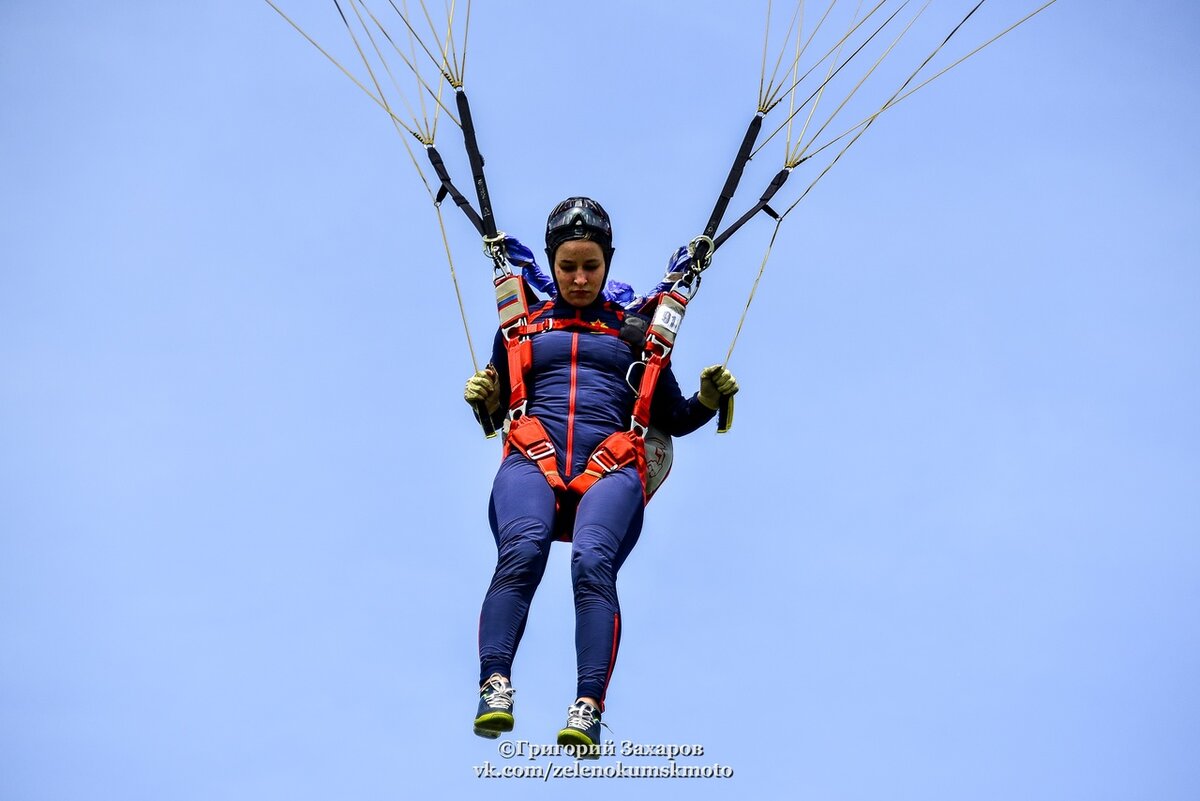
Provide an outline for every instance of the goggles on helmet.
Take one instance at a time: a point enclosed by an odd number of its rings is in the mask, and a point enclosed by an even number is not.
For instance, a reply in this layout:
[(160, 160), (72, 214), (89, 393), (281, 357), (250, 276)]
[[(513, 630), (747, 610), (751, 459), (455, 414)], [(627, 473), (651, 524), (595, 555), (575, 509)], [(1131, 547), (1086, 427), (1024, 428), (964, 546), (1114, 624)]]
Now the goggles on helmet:
[(552, 210), (547, 221), (546, 236), (546, 251), (549, 261), (553, 266), (556, 251), (560, 245), (570, 240), (587, 239), (594, 241), (600, 246), (604, 254), (606, 267), (611, 266), (613, 253), (611, 224), (607, 213), (599, 203), (589, 198), (576, 196), (563, 201)]
[(551, 216), (547, 223), (547, 237), (561, 236), (571, 230), (577, 229), (581, 231), (588, 229), (596, 231), (608, 238), (612, 237), (611, 225), (606, 215), (584, 206), (572, 206)]

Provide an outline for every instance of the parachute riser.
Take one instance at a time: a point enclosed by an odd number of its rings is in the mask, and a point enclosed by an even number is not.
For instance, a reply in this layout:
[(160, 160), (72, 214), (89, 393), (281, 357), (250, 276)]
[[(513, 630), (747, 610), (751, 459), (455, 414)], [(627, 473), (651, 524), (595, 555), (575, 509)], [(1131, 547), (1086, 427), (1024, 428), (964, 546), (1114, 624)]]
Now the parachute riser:
[(461, 209), (478, 233), (482, 236), (484, 235), (484, 225), (478, 212), (471, 206), (470, 202), (453, 183), (442, 158), (434, 145), (431, 143), (426, 145), (426, 154), (441, 184), (435, 198), (435, 205), (440, 205), (447, 195), (452, 198), (457, 206)]
[(727, 228), (714, 238), (713, 250), (719, 249), (727, 240), (760, 211), (767, 213), (772, 219), (779, 220), (780, 216), (769, 204), (773, 197), (786, 182), (796, 165), (790, 165), (783, 167), (774, 177), (755, 205)]
[(760, 110), (755, 115), (748, 126), (712, 212), (701, 236), (697, 238), (688, 246), (695, 263), (702, 264), (701, 270), (707, 267), (707, 261), (711, 256), (713, 249), (713, 239), (717, 234), (721, 221), (739, 185), (763, 122), (763, 114)]
[(763, 114), (759, 111), (752, 119), (748, 127), (712, 213), (704, 230), (704, 236), (710, 239), (716, 235), (722, 218), (738, 186), (763, 122)]
[(465, 91), (460, 88), (455, 93), (457, 107), (459, 112), (465, 147), (479, 204), (479, 213), (483, 229), (482, 234), (486, 243), (496, 238), (497, 230), (484, 173), (484, 160), (480, 152), (469, 105)]
[[(461, 85), (455, 88), (455, 97), (466, 151), (479, 206), (477, 231), (482, 235), (484, 252), (493, 262), (493, 273), (501, 331), (507, 339), (528, 317), (523, 280), (518, 276), (514, 276), (508, 266), (504, 246), (505, 235), (497, 229), (484, 173), (484, 160), (480, 151), (467, 96)], [(489, 414), (482, 408), (481, 422), (489, 439), (496, 433)], [(524, 410), (524, 398), (523, 392), (509, 412), (510, 421), (522, 415)], [(529, 343), (524, 343), (526, 348), (509, 348), (510, 358), (518, 353), (525, 355)], [(510, 363), (510, 372), (515, 365)]]

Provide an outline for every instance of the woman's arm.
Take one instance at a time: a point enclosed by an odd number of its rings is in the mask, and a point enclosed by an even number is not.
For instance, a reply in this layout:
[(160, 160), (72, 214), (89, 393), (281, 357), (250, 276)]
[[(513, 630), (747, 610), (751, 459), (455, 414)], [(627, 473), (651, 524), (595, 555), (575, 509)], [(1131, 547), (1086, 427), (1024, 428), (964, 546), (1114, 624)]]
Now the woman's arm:
[(474, 405), (482, 400), (491, 414), (493, 426), (498, 429), (502, 424), (507, 412), (511, 386), (506, 351), (501, 333), (497, 331), (493, 344), (491, 361), (484, 369), (477, 372), (468, 380), (463, 398), (473, 407), (477, 420), (480, 414)]
[(700, 401), (697, 392), (688, 397), (683, 396), (672, 370), (668, 367), (660, 373), (651, 407), (651, 425), (670, 436), (681, 436), (691, 433), (704, 425), (715, 416), (716, 411), (705, 406)]

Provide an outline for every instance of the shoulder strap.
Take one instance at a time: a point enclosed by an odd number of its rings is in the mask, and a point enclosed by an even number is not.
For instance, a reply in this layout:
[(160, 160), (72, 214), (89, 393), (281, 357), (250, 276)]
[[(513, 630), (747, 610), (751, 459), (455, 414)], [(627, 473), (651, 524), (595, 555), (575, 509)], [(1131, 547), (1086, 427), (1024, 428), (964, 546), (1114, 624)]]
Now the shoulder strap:
[[(500, 320), (500, 329), (505, 348), (510, 380), (510, 398), (508, 416), (510, 422), (523, 416), (527, 402), (527, 395), (524, 382), (525, 376), (532, 363), (532, 348), (527, 335), (522, 337), (520, 330), (527, 326), (530, 315), (524, 279), (519, 275), (509, 273), (495, 279), (497, 308)], [(544, 303), (538, 310), (537, 315), (543, 313), (547, 307)]]
[(685, 314), (688, 301), (683, 294), (672, 290), (662, 294), (656, 304), (653, 317), (646, 333), (641, 361), (642, 370), (632, 415), (631, 430), (643, 438), (649, 426), (652, 400), (660, 374), (669, 364), (676, 336)]

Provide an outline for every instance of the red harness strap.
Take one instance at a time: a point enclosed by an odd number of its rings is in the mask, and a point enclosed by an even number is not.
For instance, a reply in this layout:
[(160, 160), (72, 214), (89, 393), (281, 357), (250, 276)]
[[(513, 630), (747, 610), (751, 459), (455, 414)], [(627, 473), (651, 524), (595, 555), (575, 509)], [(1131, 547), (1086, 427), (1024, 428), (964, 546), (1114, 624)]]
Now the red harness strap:
[(510, 394), (509, 417), (515, 419), (523, 414), (527, 396), (523, 378), (532, 365), (532, 345), (527, 336), (521, 336), (519, 332), (526, 327), (529, 315), (524, 282), (522, 276), (509, 274), (496, 279), (495, 286), (501, 333), (504, 341), (510, 377)]
[(613, 432), (601, 442), (592, 453), (583, 472), (573, 478), (567, 488), (568, 492), (581, 496), (597, 482), (605, 476), (632, 464), (636, 466), (642, 486), (644, 500), (649, 500), (646, 496), (647, 476), (647, 465), (644, 440), (642, 436), (628, 430)]
[(510, 423), (502, 457), (505, 458), (515, 449), (538, 466), (550, 486), (557, 493), (568, 491), (568, 486), (564, 481), (557, 469), (556, 450), (540, 420), (530, 415), (525, 415)]

